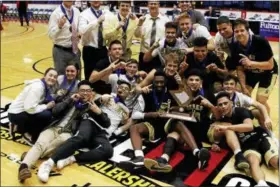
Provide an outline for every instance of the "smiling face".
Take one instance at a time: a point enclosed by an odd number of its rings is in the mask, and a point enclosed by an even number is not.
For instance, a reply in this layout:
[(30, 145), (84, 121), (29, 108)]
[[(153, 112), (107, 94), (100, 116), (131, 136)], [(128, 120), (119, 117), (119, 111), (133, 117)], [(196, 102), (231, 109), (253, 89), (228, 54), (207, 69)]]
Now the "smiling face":
[(81, 85), (78, 89), (78, 93), (80, 96), (80, 100), (85, 103), (86, 102), (92, 101), (90, 100), (94, 97), (94, 93), (89, 85)]
[(192, 90), (190, 91), (195, 92), (197, 91), (201, 88), (202, 84), (202, 81), (200, 77), (196, 75), (192, 75), (188, 77), (187, 82), (187, 86)]
[(179, 20), (179, 26), (181, 31), (185, 33), (189, 32), (189, 31), (192, 27), (192, 23), (190, 18), (183, 18)]
[(236, 90), (236, 83), (233, 79), (229, 79), (231, 80), (225, 81), (223, 83), (223, 87), (224, 91), (225, 91), (230, 94), (234, 93)]
[(131, 64), (127, 64), (126, 67), (125, 66), (127, 76), (132, 77), (134, 77), (136, 74), (138, 70), (138, 64), (134, 63), (129, 63)]
[(240, 24), (238, 26), (237, 24), (234, 28), (234, 33), (236, 38), (238, 42), (242, 43), (246, 43), (247, 40), (248, 42), (249, 34), (244, 25)]
[(229, 38), (232, 37), (233, 34), (232, 25), (231, 23), (224, 23), (217, 25), (217, 29), (220, 34), (225, 38)]
[(165, 87), (165, 77), (163, 76), (155, 76), (154, 79), (153, 85), (155, 89), (156, 92), (161, 92)]
[(125, 17), (129, 14), (131, 7), (130, 2), (121, 2), (119, 6), (119, 10), (121, 15), (124, 17)]
[(76, 79), (78, 72), (74, 65), (70, 65), (66, 67), (65, 74), (67, 78), (67, 80), (71, 81)]
[(232, 109), (232, 101), (229, 100), (228, 97), (222, 97), (218, 99), (217, 104), (218, 110), (221, 112), (222, 116), (225, 116), (231, 113)]
[(207, 47), (208, 46), (197, 47), (199, 46), (194, 46), (194, 53), (195, 59), (196, 59), (200, 62), (204, 60), (206, 57), (208, 52)]
[(176, 42), (176, 29), (174, 28), (166, 28), (165, 34), (167, 43), (172, 43)]
[(92, 0), (94, 1), (90, 1), (91, 6), (96, 9), (99, 9), (101, 5), (101, 1), (100, 1)]
[(123, 83), (123, 84), (118, 85), (117, 91), (117, 95), (123, 99), (124, 101), (126, 99), (130, 92), (130, 87), (126, 84)]
[(148, 4), (148, 6), (150, 14), (154, 14), (152, 15), (157, 14), (159, 13), (159, 2), (157, 1), (149, 1)]
[(166, 77), (167, 76), (174, 76), (175, 74), (178, 70), (178, 63), (175, 62), (170, 60), (171, 61), (166, 61), (165, 70)]
[(48, 71), (48, 72), (44, 77), (44, 79), (47, 85), (50, 86), (54, 86), (52, 85), (56, 84), (58, 74), (57, 71), (53, 70), (52, 70)]

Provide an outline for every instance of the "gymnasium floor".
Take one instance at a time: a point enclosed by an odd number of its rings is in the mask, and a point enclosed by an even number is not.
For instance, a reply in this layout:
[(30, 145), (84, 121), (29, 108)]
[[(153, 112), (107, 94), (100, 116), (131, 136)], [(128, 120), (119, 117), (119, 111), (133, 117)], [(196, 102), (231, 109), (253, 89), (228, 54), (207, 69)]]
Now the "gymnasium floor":
[[(42, 77), (42, 73), (48, 67), (52, 66), (52, 43), (47, 35), (47, 24), (35, 23), (28, 27), (20, 27), (18, 22), (2, 22), (4, 29), (1, 33), (1, 186), (22, 186), (17, 179), (17, 172), (19, 164), (19, 158), (22, 153), (30, 148), (23, 144), (20, 139), (20, 134), (16, 141), (12, 141), (9, 135), (6, 127), (7, 123), (6, 113), (4, 109), (5, 105), (14, 99), (23, 88), (23, 81)], [(137, 173), (127, 172), (115, 167), (114, 162), (101, 162), (96, 165), (84, 165), (79, 167), (75, 164), (60, 171), (54, 170), (46, 186), (72, 186), (75, 184), (82, 186), (90, 183), (91, 186), (115, 186), (132, 185), (136, 186), (141, 183), (144, 186), (150, 186), (157, 185), (164, 186), (168, 185), (159, 181), (165, 181), (163, 176), (157, 176), (153, 174), (149, 174), (149, 178), (143, 175)], [(196, 183), (189, 175), (183, 183), (192, 186), (206, 184), (214, 186), (218, 184), (230, 184), (234, 185), (234, 181), (228, 182), (230, 177), (223, 183), (224, 176), (229, 176), (239, 178), (241, 176), (252, 184), (252, 179), (233, 169), (233, 157), (230, 155), (226, 155), (222, 164), (219, 165), (219, 170), (212, 169), (216, 173), (211, 175), (211, 171), (207, 171), (196, 176), (204, 176), (205, 180), (204, 183)], [(274, 125), (274, 133), (278, 138), (278, 128), (279, 120), (278, 115), (279, 111), (279, 84), (278, 80), (269, 101), (271, 108), (271, 115)], [(272, 186), (279, 186), (278, 177), (278, 171), (269, 170), (264, 167), (266, 178)], [(36, 177), (37, 168), (34, 168), (33, 177), (25, 182), (25, 186), (39, 186), (43, 185)], [(276, 61), (279, 62), (279, 42), (271, 42)], [(133, 46), (133, 50), (136, 54), (139, 50), (139, 46)], [(198, 173), (195, 169), (191, 174), (194, 175)], [(128, 146), (129, 140), (124, 141)], [(138, 55), (134, 55), (134, 58), (138, 59)], [(115, 150), (119, 150), (116, 145)], [(158, 180), (151, 179), (156, 177)]]

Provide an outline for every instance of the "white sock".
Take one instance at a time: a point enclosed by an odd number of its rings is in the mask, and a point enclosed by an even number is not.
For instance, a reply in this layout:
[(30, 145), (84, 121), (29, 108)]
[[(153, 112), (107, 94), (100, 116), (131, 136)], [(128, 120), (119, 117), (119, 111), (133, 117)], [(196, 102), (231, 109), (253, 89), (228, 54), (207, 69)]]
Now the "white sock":
[(259, 186), (268, 186), (268, 185), (264, 180), (260, 180), (258, 183)]
[(234, 155), (237, 155), (240, 151), (241, 153), (241, 149), (237, 149), (234, 151)]
[(71, 155), (69, 159), (73, 162), (71, 163), (76, 162), (76, 160), (73, 154), (72, 157)]
[(196, 148), (193, 150), (193, 155), (196, 156), (196, 153), (200, 151), (198, 150), (200, 149)]
[(139, 156), (144, 157), (144, 154), (142, 150), (135, 150), (135, 156), (138, 157)]
[(168, 162), (170, 158), (167, 154), (163, 154), (161, 157), (167, 160), (167, 162)]
[(47, 161), (52, 167), (53, 167), (55, 163), (54, 162), (50, 157)]

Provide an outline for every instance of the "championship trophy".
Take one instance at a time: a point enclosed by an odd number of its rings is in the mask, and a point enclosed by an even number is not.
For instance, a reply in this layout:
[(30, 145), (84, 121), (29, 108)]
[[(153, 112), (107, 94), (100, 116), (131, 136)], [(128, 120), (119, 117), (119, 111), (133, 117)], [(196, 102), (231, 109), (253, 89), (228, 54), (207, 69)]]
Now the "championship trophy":
[(175, 100), (179, 106), (179, 112), (174, 112), (170, 111), (170, 106), (171, 102), (170, 98), (168, 101), (167, 112), (162, 114), (161, 115), (162, 118), (167, 118), (180, 120), (193, 122), (197, 122), (193, 114), (191, 115), (186, 113), (182, 113), (184, 112), (184, 107), (186, 107), (192, 100), (192, 95), (188, 89), (181, 89), (177, 90), (171, 90), (170, 93)]

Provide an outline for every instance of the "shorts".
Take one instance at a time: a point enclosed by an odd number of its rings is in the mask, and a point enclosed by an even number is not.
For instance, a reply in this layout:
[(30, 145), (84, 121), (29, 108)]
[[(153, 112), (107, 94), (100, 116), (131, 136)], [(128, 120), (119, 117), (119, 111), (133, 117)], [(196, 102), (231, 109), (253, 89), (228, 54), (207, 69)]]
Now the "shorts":
[(247, 143), (246, 142), (242, 145), (242, 149), (245, 157), (250, 154), (253, 154), (258, 157), (260, 161), (264, 160), (267, 166), (270, 167), (269, 162), (274, 156), (278, 156), (278, 148), (276, 144), (268, 134), (264, 133), (263, 133), (261, 138), (259, 139), (258, 140), (256, 144), (256, 141), (251, 141)]
[(147, 127), (149, 132), (148, 136), (148, 140), (151, 141), (153, 141), (163, 137), (167, 135), (166, 134), (164, 131), (164, 127), (167, 121), (166, 119), (160, 119), (156, 120), (149, 120), (142, 123)]
[(252, 87), (250, 88), (254, 88), (258, 82), (259, 84), (259, 86), (257, 91), (257, 95), (265, 96), (268, 97), (271, 93), (276, 82), (278, 74), (274, 73), (266, 72), (262, 73), (258, 73), (246, 72), (246, 85)]

